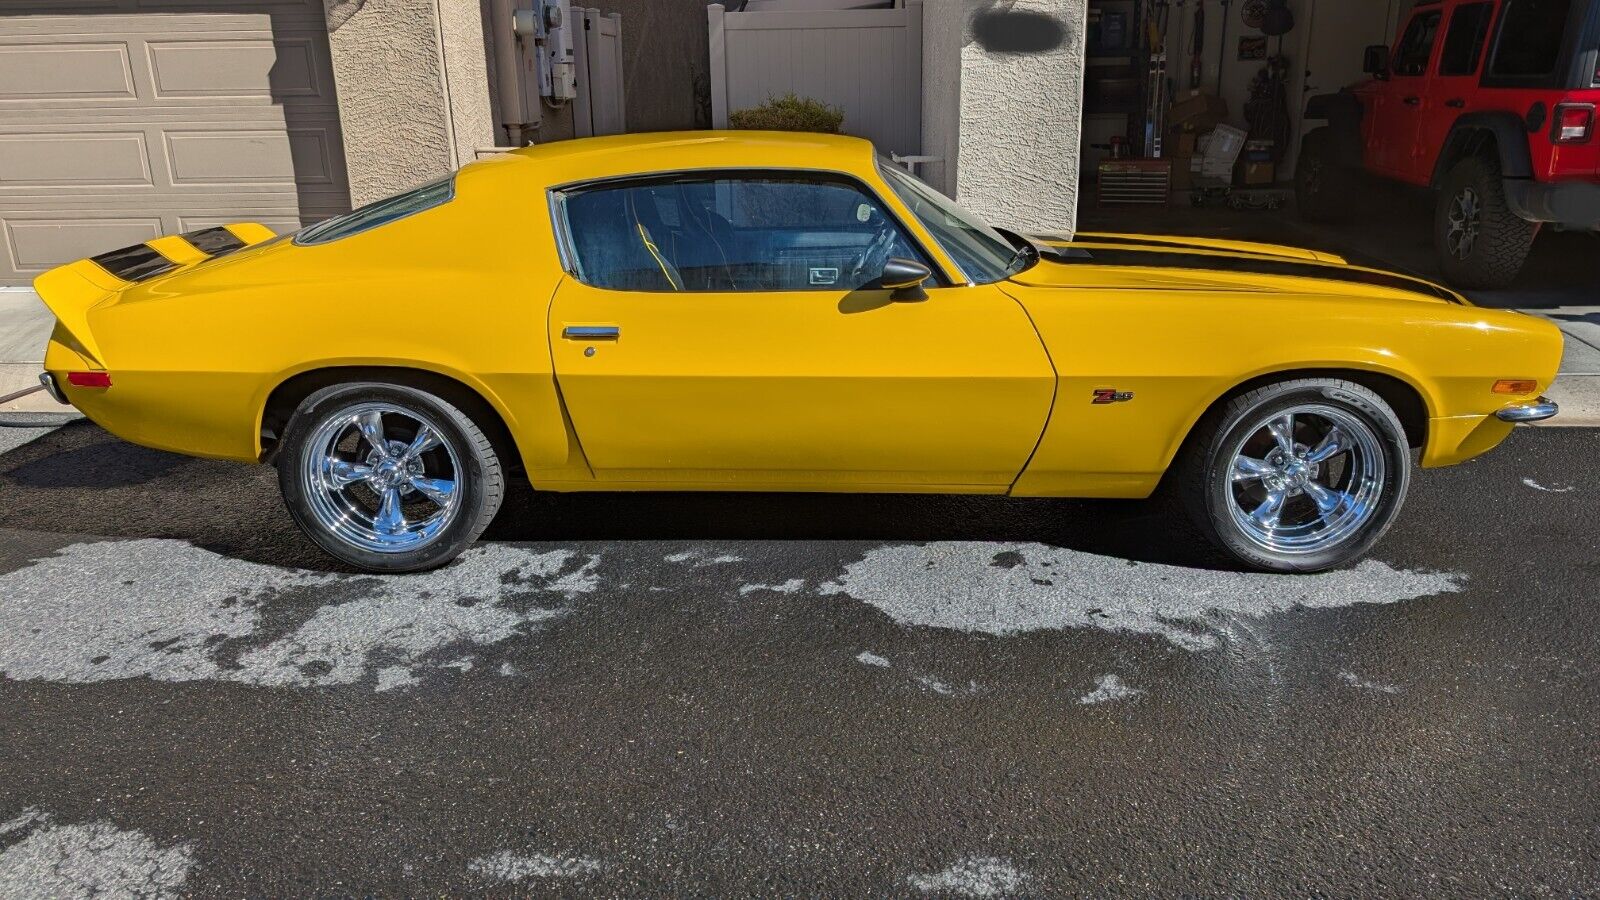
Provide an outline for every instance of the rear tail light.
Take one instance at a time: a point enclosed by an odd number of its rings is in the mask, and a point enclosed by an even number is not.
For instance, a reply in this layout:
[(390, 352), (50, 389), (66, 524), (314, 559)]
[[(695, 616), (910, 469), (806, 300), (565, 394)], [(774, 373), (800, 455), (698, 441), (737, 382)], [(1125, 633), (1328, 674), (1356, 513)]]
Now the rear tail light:
[(1533, 393), (1537, 387), (1536, 381), (1531, 379), (1504, 379), (1496, 382), (1492, 389), (1493, 393), (1518, 395)]
[(1552, 122), (1551, 140), (1555, 143), (1580, 143), (1588, 141), (1593, 130), (1595, 106), (1591, 104), (1559, 104), (1555, 107)]
[(67, 379), (69, 384), (80, 387), (93, 388), (108, 388), (112, 385), (110, 373), (102, 371), (75, 371), (67, 373)]

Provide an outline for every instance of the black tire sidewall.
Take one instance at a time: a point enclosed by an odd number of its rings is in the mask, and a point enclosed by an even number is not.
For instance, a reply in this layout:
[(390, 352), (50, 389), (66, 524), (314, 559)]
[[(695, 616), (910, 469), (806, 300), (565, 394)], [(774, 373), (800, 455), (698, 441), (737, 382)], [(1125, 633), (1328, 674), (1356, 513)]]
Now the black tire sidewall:
[[(1292, 572), (1317, 572), (1347, 564), (1359, 559), (1383, 536), (1401, 507), (1409, 483), (1411, 454), (1402, 423), (1386, 403), (1372, 391), (1354, 383), (1319, 379), (1284, 383), (1253, 391), (1231, 403), (1220, 417), (1210, 439), (1205, 444), (1197, 482), (1185, 486), (1188, 491), (1198, 494), (1198, 503), (1190, 504), (1204, 530), (1228, 555), (1250, 567), (1267, 571)], [(1385, 481), (1376, 512), (1356, 535), (1333, 547), (1313, 553), (1279, 553), (1260, 547), (1240, 532), (1229, 511), (1232, 470), (1231, 448), (1273, 414), (1307, 403), (1320, 403), (1335, 406), (1360, 418), (1377, 434), (1385, 456)]]
[[(300, 407), (287, 428), (277, 460), (280, 489), (291, 517), (305, 534), (325, 552), (362, 570), (377, 572), (414, 572), (435, 568), (451, 561), (480, 535), (491, 513), (490, 478), (498, 480), (498, 461), (481, 438), (471, 420), (453, 406), (432, 394), (409, 387), (374, 382), (339, 385), (313, 393)], [(442, 439), (450, 445), (464, 471), (458, 474), (461, 507), (449, 525), (435, 540), (418, 549), (397, 553), (380, 553), (351, 546), (326, 530), (313, 514), (302, 476), (306, 443), (323, 422), (343, 410), (365, 402), (383, 402), (420, 413), (439, 429)]]
[[(1435, 249), (1439, 264), (1449, 282), (1460, 287), (1487, 289), (1504, 288), (1514, 281), (1531, 248), (1537, 226), (1516, 216), (1506, 198), (1498, 162), (1486, 156), (1472, 156), (1460, 161), (1446, 174), (1435, 204), (1433, 223)], [(1448, 241), (1450, 208), (1458, 193), (1469, 186), (1479, 196), (1478, 232), (1468, 257), (1462, 260), (1450, 252)]]
[[(1303, 140), (1296, 162), (1296, 172), (1294, 182), (1297, 209), (1302, 218), (1315, 222), (1335, 222), (1347, 213), (1349, 199), (1342, 183), (1346, 175), (1331, 157), (1330, 147), (1332, 134), (1329, 128), (1323, 127), (1309, 132)], [(1309, 177), (1315, 170), (1318, 183), (1313, 187)]]

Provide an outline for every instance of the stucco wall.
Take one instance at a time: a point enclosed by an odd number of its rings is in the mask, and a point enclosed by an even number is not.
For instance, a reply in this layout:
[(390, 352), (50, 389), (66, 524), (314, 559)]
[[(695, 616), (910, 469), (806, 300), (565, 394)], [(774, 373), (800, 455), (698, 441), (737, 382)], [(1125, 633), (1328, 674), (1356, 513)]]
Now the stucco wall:
[[(997, 3), (987, 9), (979, 6), (969, 18), (961, 52), (958, 153), (955, 196), (962, 204), (998, 224), (1024, 231), (1071, 232), (1076, 222), (1087, 0), (1017, 0), (1009, 5)], [(983, 29), (981, 16), (1001, 13), (1016, 16), (1020, 33), (1008, 36), (1005, 27)], [(1056, 46), (1042, 46), (1040, 20), (1030, 16), (1049, 17), (1060, 29)]]
[(436, 0), (442, 32), (443, 59), (446, 75), (446, 95), (456, 150), (455, 166), (473, 161), (476, 148), (496, 145), (497, 141), (490, 103), (489, 86), (490, 79), (485, 44), (486, 20), (478, 0)]
[(963, 0), (925, 0), (923, 10), (922, 97), (922, 155), (940, 157), (937, 162), (923, 164), (918, 170), (919, 176), (930, 185), (953, 198), (956, 192), (955, 174), (959, 163), (961, 84), (961, 48), (965, 42), (969, 7)]
[(329, 39), (353, 205), (362, 205), (443, 175), (472, 158), (472, 147), (493, 144), (483, 51), (482, 20), (477, 0), (368, 0), (358, 4), (340, 3), (329, 6)]

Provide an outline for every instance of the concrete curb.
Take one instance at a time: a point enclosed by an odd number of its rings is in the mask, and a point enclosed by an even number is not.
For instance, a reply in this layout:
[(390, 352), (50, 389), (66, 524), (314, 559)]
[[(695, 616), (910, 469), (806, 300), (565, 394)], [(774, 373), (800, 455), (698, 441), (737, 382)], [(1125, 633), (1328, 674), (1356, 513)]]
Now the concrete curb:
[(1558, 416), (1542, 424), (1549, 427), (1565, 426), (1574, 427), (1600, 427), (1600, 375), (1578, 374), (1562, 374), (1544, 394), (1561, 406)]
[[(0, 397), (37, 386), (41, 367), (39, 363), (0, 364)], [(71, 408), (58, 403), (44, 391), (37, 391), (0, 405), (0, 414), (20, 412), (55, 413), (72, 412)]]

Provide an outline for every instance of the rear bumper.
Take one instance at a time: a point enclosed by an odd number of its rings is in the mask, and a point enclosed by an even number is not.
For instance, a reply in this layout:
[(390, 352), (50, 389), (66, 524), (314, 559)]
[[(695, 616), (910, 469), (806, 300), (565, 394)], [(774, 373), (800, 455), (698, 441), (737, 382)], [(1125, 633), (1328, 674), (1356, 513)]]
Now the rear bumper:
[(1600, 229), (1600, 183), (1583, 181), (1545, 182), (1508, 178), (1503, 181), (1506, 200), (1515, 214), (1528, 221), (1557, 224), (1568, 228), (1588, 230)]
[(1549, 419), (1558, 414), (1559, 408), (1557, 404), (1547, 398), (1541, 396), (1537, 401), (1530, 402), (1507, 407), (1496, 412), (1495, 416), (1502, 421), (1516, 424), (1537, 422)]
[(59, 403), (66, 405), (70, 403), (65, 394), (53, 375), (47, 371), (39, 375), (39, 380), (48, 394)]

